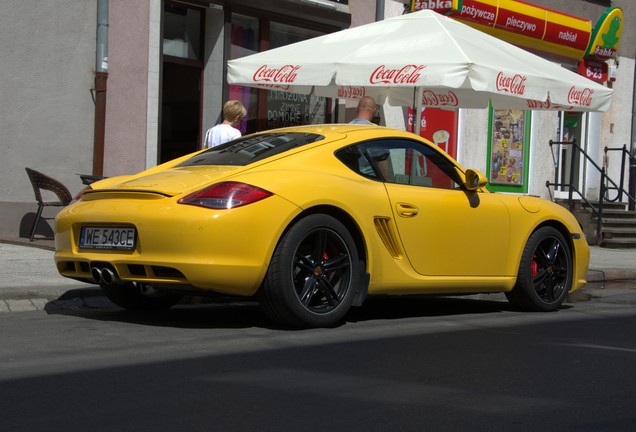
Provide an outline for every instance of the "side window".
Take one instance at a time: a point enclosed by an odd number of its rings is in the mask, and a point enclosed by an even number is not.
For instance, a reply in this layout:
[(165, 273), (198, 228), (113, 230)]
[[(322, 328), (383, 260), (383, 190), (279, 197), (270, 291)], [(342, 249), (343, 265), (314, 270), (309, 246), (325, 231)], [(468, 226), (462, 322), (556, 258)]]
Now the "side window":
[(366, 142), (340, 150), (336, 156), (353, 170), (364, 176), (386, 182), (416, 186), (449, 189), (460, 189), (460, 179), (455, 165), (431, 147), (414, 141), (394, 139)]

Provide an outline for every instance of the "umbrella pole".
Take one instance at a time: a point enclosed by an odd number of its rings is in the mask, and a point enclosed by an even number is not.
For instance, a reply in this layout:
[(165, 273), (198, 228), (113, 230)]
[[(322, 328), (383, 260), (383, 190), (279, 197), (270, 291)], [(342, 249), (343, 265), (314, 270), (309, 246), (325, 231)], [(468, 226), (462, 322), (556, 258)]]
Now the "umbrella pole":
[(413, 101), (413, 105), (415, 109), (415, 117), (413, 121), (413, 130), (416, 135), (421, 136), (421, 118), (423, 110), (422, 103), (422, 98), (417, 96), (421, 94), (421, 87), (415, 87), (414, 90)]

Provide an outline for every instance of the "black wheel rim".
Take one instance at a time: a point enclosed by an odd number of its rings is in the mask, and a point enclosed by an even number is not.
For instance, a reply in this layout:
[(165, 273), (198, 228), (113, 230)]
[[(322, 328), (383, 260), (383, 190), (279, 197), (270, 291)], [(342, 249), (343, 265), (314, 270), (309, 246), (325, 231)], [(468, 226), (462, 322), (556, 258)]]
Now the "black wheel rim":
[(533, 258), (531, 271), (533, 286), (539, 298), (545, 303), (552, 303), (560, 299), (567, 287), (570, 269), (570, 263), (567, 249), (559, 239), (554, 237), (545, 237), (539, 244), (535, 251)]
[(314, 230), (304, 237), (295, 252), (292, 267), (292, 276), (295, 292), (298, 299), (305, 309), (316, 314), (326, 314), (336, 309), (350, 290), (352, 262), (349, 249), (344, 240), (339, 234), (329, 229), (322, 228)]

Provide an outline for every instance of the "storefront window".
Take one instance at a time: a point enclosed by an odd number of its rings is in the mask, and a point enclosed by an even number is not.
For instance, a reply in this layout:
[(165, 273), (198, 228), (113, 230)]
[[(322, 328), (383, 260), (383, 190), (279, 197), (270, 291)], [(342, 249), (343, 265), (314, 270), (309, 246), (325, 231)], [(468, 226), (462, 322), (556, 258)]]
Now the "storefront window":
[(271, 48), (276, 48), (316, 37), (323, 35), (323, 33), (309, 29), (289, 25), (275, 22), (271, 22), (270, 29), (270, 42)]
[(201, 44), (201, 12), (200, 10), (173, 4), (166, 4), (164, 11), (163, 50), (164, 55), (194, 60), (200, 60)]
[[(274, 91), (269, 91), (267, 98), (267, 129), (273, 128), (309, 124), (317, 124), (326, 123), (325, 115), (327, 106), (326, 98), (313, 95), (306, 95)], [(305, 40), (322, 35), (322, 33), (312, 30), (275, 22), (270, 24), (270, 40), (271, 48), (276, 48)]]
[(529, 113), (521, 110), (499, 109), (493, 109), (491, 112), (489, 153), (490, 157), (488, 170), (490, 189), (494, 190), (516, 192), (527, 192), (527, 178), (528, 172), (527, 167), (529, 144), (529, 130), (527, 126), (529, 121)]
[[(259, 23), (258, 19), (236, 14), (232, 14), (230, 59), (239, 58), (259, 52)], [(258, 130), (258, 90), (247, 87), (232, 85), (229, 88), (229, 99), (239, 100), (246, 107), (248, 114), (243, 120), (239, 128), (243, 134), (254, 132)]]
[[(267, 99), (259, 111), (258, 103), (259, 91), (251, 88), (231, 85), (229, 89), (229, 98), (240, 100), (248, 110), (248, 114), (240, 128), (243, 134), (265, 129), (308, 124), (319, 124), (328, 122), (327, 113), (328, 102), (326, 98), (310, 94), (306, 95), (279, 91), (268, 91), (261, 94)], [(262, 50), (259, 44), (259, 19), (237, 14), (232, 14), (231, 48), (230, 59), (238, 58), (258, 52)], [(269, 48), (276, 48), (322, 35), (323, 33), (309, 29), (276, 22), (266, 22), (269, 32)]]

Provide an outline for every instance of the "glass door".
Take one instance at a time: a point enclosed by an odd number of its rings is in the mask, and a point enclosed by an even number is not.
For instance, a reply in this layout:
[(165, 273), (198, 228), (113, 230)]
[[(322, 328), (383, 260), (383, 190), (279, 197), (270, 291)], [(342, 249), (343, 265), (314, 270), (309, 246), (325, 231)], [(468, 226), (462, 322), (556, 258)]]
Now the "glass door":
[(200, 141), (201, 115), (201, 79), (203, 67), (202, 58), (202, 43), (203, 14), (201, 9), (175, 2), (166, 2), (164, 6), (162, 34), (162, 73), (161, 96), (159, 163), (162, 163), (197, 150)]
[[(571, 183), (576, 190), (583, 192), (584, 184), (584, 164), (581, 163), (581, 154), (571, 144), (559, 144), (554, 146), (552, 150), (555, 158), (557, 181), (558, 185), (554, 189), (555, 198), (567, 199), (569, 195), (570, 185)], [(557, 142), (574, 142), (585, 150), (587, 147), (586, 133), (587, 125), (587, 117), (586, 113), (559, 112), (559, 127), (557, 133)]]

